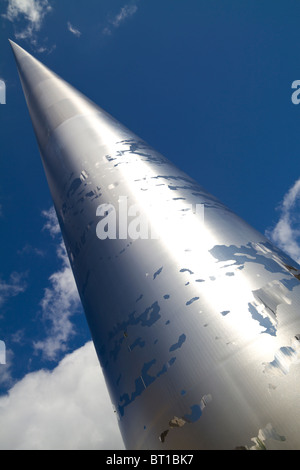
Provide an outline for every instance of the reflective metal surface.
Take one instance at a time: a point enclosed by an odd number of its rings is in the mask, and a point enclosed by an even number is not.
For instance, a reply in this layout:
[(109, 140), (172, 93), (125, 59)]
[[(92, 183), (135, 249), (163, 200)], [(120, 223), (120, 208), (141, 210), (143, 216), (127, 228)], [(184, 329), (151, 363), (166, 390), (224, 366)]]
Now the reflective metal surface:
[(124, 441), (127, 449), (300, 449), (300, 405), (299, 394), (300, 372), (300, 267), (200, 186), (143, 141), (57, 76), (17, 45), (12, 43), (22, 84), (41, 153), (43, 163), (75, 278)]

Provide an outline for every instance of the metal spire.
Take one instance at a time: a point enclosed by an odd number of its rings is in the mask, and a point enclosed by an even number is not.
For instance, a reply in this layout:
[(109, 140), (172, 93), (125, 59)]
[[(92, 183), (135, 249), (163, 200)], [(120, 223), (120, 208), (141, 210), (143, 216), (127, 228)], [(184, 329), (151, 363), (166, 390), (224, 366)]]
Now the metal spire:
[(190, 178), (148, 145), (21, 48), (11, 41), (27, 103), (39, 146), (48, 182), (78, 289), (126, 447), (130, 449), (224, 449), (247, 448), (300, 449), (300, 421), (298, 384), (300, 379), (300, 322), (299, 305), (300, 301), (299, 266)]

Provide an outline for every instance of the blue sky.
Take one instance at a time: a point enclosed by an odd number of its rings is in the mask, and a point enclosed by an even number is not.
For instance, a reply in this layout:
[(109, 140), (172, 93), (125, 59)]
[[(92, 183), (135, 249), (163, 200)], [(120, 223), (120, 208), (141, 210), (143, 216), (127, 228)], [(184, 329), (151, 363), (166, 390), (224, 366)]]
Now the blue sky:
[(2, 0), (0, 6), (0, 79), (6, 84), (6, 104), (0, 105), (0, 134), (1, 144), (0, 167), (0, 340), (5, 341), (7, 365), (0, 365), (0, 449), (33, 448), (122, 448), (122, 443), (74, 284), (62, 244), (39, 154), (8, 39), (12, 39), (85, 94), (185, 171), (258, 230), (265, 233), (296, 260), (300, 261), (299, 224), (300, 176), (299, 171), (300, 142), (298, 136), (300, 107), (292, 102), (292, 83), (300, 78), (300, 1), (245, 0), (120, 0)]

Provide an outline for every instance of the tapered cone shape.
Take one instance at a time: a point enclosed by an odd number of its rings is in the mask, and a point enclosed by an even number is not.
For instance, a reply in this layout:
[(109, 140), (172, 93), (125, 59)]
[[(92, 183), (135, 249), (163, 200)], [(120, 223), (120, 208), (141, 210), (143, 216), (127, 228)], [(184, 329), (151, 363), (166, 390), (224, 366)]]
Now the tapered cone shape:
[(300, 418), (299, 395), (300, 371), (300, 303), (299, 266), (276, 248), (262, 235), (252, 228), (152, 148), (19, 47), (12, 43), (24, 91), (40, 150), (44, 167), (75, 278), (97, 353), (103, 370), (125, 444), (128, 449), (224, 449), (247, 448), (300, 449)]

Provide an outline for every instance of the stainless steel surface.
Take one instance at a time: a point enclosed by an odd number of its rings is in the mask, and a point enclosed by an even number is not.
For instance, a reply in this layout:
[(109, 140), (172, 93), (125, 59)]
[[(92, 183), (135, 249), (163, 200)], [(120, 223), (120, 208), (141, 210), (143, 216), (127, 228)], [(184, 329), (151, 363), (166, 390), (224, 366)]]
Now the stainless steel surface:
[(130, 449), (233, 449), (237, 448), (300, 449), (300, 311), (300, 269), (298, 265), (191, 179), (143, 141), (65, 82), (17, 45), (11, 42), (46, 174), (80, 296), (126, 447)]

